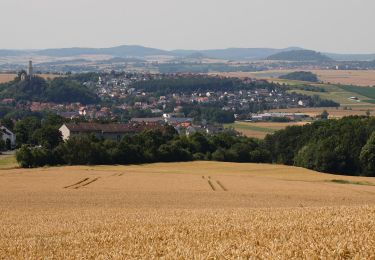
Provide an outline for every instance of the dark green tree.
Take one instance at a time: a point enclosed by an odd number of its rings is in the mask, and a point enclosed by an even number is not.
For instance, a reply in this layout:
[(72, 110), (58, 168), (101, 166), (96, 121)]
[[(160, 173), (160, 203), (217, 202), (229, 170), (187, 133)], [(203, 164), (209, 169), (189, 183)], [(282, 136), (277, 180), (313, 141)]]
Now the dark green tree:
[(374, 131), (364, 147), (362, 149), (360, 155), (360, 159), (363, 171), (364, 176), (375, 176), (375, 133)]
[(63, 142), (62, 135), (60, 131), (52, 126), (46, 125), (48, 126), (43, 126), (42, 128), (38, 129), (33, 133), (32, 138), (35, 143), (44, 147), (48, 149), (52, 149), (56, 147), (61, 143)]

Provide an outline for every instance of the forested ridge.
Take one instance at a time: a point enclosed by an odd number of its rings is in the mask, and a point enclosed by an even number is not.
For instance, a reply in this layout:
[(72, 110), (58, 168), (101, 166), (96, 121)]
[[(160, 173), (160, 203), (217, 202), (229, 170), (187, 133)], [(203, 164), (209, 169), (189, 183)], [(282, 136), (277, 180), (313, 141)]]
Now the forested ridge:
[(0, 84), (0, 98), (11, 98), (20, 101), (30, 101), (47, 102), (64, 103), (79, 102), (83, 104), (92, 104), (98, 102), (99, 98), (94, 92), (81, 83), (80, 78), (70, 77), (62, 77), (51, 80), (46, 80), (35, 75), (32, 79), (21, 80), (19, 76), (14, 80), (10, 82)]

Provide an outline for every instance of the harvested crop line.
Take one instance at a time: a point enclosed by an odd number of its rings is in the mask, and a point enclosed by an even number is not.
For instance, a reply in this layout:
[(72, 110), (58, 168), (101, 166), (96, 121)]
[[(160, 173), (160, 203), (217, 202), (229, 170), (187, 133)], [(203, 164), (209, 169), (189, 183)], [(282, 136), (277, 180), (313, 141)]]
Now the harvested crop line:
[(87, 182), (80, 186), (75, 187), (75, 189), (78, 189), (89, 185), (90, 184), (91, 184), (97, 181), (100, 177), (98, 177), (94, 179), (88, 182)]
[(216, 181), (219, 186), (225, 191), (229, 191), (228, 190), (220, 181)]
[(116, 177), (119, 177), (124, 175), (124, 173), (115, 173), (110, 176)]
[(209, 180), (208, 179), (208, 183), (214, 192), (215, 190), (216, 192), (216, 189), (212, 182)]
[(67, 186), (64, 187), (65, 189), (68, 188), (78, 185), (88, 180), (89, 180), (89, 178), (85, 178), (80, 181), (74, 184)]

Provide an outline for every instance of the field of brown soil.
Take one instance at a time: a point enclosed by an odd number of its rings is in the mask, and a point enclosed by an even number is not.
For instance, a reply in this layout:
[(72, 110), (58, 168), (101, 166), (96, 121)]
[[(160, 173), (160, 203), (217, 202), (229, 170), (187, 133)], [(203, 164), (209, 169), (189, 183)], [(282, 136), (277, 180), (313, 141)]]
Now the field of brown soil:
[(375, 179), (328, 175), (293, 167), (271, 165), (196, 162), (192, 163), (159, 164), (136, 166), (61, 167), (55, 168), (1, 170), (0, 175), (0, 259), (130, 259), (149, 259), (153, 258), (180, 259), (262, 258), (273, 259), (305, 258), (310, 259), (320, 258), (337, 259), (344, 258), (371, 259), (375, 257)]

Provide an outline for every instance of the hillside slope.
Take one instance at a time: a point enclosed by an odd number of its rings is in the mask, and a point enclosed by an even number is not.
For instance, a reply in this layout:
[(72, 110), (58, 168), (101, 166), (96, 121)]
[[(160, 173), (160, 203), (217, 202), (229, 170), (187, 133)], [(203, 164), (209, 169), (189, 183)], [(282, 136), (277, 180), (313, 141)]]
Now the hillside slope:
[(333, 59), (332, 59), (327, 56), (317, 52), (309, 50), (291, 50), (293, 51), (282, 52), (272, 55), (267, 58), (268, 60), (289, 61), (299, 61), (304, 62), (308, 61), (325, 62), (333, 61)]

